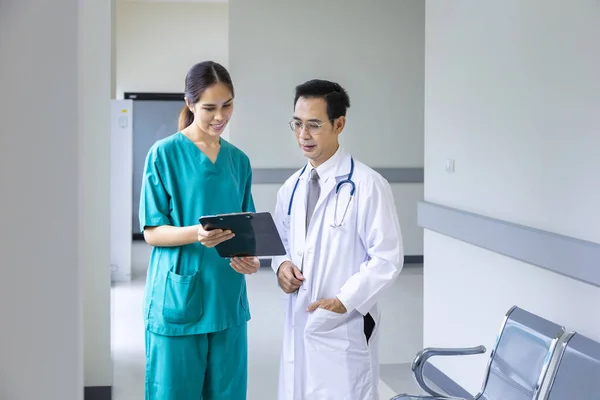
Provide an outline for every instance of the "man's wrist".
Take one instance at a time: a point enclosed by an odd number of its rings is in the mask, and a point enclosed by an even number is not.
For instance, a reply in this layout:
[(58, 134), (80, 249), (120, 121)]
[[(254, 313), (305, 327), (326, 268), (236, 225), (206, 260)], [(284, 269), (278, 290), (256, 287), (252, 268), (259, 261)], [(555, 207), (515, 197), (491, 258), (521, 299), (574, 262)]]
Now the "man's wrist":
[(281, 266), (286, 262), (291, 260), (286, 256), (276, 256), (271, 259), (271, 267), (272, 269), (276, 274), (277, 277)]
[(284, 260), (281, 264), (280, 263), (278, 268), (277, 266), (277, 275), (279, 275), (279, 272), (284, 265), (289, 264), (290, 264), (291, 266), (292, 262), (291, 260)]
[(284, 260), (286, 261), (281, 262), (278, 267), (276, 273), (277, 278), (278, 276), (282, 266), (287, 263), (291, 261), (288, 260)]
[(349, 303), (348, 299), (341, 293), (336, 296), (336, 299), (343, 305), (346, 310), (346, 312), (349, 312), (353, 310), (352, 306)]

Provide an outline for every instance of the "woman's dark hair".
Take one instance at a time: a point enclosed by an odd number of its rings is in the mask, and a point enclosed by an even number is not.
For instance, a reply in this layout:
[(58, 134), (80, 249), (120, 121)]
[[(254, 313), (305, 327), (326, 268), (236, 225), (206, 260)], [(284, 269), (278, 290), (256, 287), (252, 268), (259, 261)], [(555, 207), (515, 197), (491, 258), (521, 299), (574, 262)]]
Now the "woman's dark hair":
[(337, 83), (325, 80), (318, 79), (314, 79), (297, 86), (294, 101), (294, 107), (300, 97), (313, 98), (322, 98), (326, 101), (328, 117), (331, 120), (339, 118), (341, 116), (346, 116), (347, 109), (350, 107), (350, 100), (346, 90)]
[[(184, 94), (190, 104), (194, 104), (198, 102), (205, 90), (217, 83), (223, 83), (230, 89), (233, 97), (234, 95), (234, 90), (231, 78), (229, 73), (225, 67), (218, 63), (213, 61), (204, 61), (193, 66), (188, 72), (185, 79), (185, 89)], [(181, 130), (191, 125), (195, 117), (187, 105), (185, 105), (180, 113), (178, 125), (178, 129)]]

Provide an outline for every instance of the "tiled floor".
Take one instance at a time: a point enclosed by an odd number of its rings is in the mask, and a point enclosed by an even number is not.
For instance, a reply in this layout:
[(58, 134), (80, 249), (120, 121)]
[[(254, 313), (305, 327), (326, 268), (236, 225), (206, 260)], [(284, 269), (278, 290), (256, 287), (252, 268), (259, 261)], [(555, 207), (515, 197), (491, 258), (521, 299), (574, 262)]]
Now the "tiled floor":
[[(382, 303), (384, 318), (381, 334), (381, 359), (382, 365), (380, 390), (381, 400), (385, 400), (400, 392), (419, 393), (411, 375), (408, 362), (421, 347), (422, 327), (422, 267), (409, 266), (405, 268), (394, 288), (387, 293)], [(252, 319), (249, 324), (249, 379), (248, 400), (267, 400), (276, 399), (277, 377), (283, 319), (280, 303), (272, 300), (280, 298), (279, 290), (274, 283), (274, 276), (270, 268), (264, 268), (258, 274), (247, 277), (249, 298), (252, 311)], [(114, 366), (114, 400), (144, 400), (144, 340), (141, 308), (144, 284), (143, 274), (137, 273), (132, 283), (118, 283), (113, 285), (112, 294), (112, 342)]]

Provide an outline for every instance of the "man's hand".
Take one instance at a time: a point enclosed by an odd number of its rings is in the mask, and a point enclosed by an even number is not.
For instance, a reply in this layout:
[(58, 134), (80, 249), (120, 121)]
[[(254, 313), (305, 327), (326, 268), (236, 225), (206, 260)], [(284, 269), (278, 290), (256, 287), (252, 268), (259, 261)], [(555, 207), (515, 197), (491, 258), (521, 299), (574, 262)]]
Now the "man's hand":
[(235, 258), (231, 258), (230, 263), (231, 267), (236, 271), (242, 274), (253, 274), (259, 271), (260, 265), (260, 260), (256, 257), (237, 257)]
[(337, 297), (332, 299), (325, 299), (319, 300), (309, 305), (307, 312), (312, 312), (318, 308), (320, 308), (340, 314), (343, 314), (347, 312), (346, 308), (340, 300)]
[(284, 261), (286, 262), (282, 263), (277, 272), (277, 276), (279, 285), (285, 293), (289, 294), (294, 292), (299, 289), (304, 279), (303, 275), (297, 267), (289, 261)]

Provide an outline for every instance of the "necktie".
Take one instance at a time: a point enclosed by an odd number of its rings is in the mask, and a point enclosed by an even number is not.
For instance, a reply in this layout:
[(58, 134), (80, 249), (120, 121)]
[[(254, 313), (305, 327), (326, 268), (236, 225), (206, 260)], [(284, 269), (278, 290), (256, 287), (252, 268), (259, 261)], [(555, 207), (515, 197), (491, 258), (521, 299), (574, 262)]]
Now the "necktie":
[(309, 182), (306, 217), (306, 231), (308, 231), (309, 224), (317, 202), (320, 194), (319, 176), (316, 170), (312, 168)]

